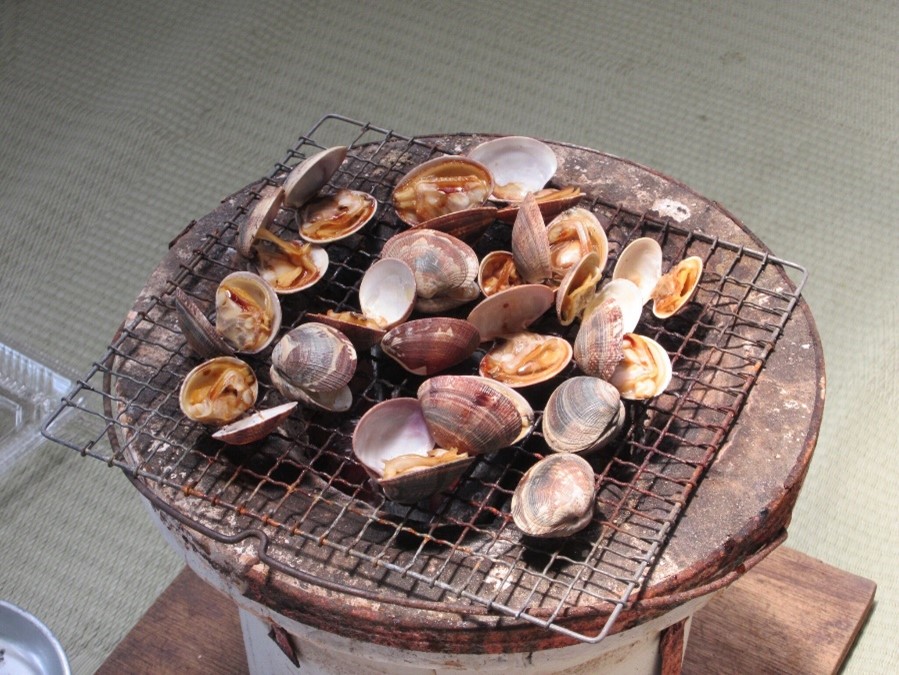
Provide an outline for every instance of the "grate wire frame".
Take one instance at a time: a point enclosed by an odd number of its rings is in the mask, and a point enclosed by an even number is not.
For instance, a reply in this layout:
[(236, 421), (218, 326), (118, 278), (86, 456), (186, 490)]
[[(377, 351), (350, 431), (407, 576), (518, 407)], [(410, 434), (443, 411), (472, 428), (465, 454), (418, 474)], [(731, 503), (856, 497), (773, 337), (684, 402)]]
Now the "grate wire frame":
[[(513, 447), (478, 459), (456, 488), (422, 505), (402, 506), (386, 501), (349, 454), (353, 424), (369, 407), (386, 398), (413, 394), (422, 379), (405, 372), (375, 349), (359, 358), (368, 365), (354, 379), (354, 405), (345, 415), (299, 411), (262, 443), (241, 451), (212, 440), (205, 429), (183, 418), (176, 397), (182, 376), (199, 361), (187, 352), (175, 318), (173, 292), (177, 287), (207, 307), (220, 278), (247, 265), (233, 248), (241, 221), (266, 186), (280, 184), (289, 170), (336, 139), (349, 147), (347, 159), (325, 189), (348, 187), (372, 193), (381, 203), (376, 221), (348, 242), (329, 245), (331, 264), (324, 281), (302, 297), (284, 299), (283, 333), (302, 322), (309, 311), (354, 310), (361, 275), (378, 256), (382, 244), (402, 227), (389, 205), (392, 187), (411, 167), (434, 156), (459, 152), (454, 145), (413, 137), (337, 115), (326, 115), (299, 139), (269, 175), (226, 201), (226, 214), (176, 266), (163, 286), (137, 303), (104, 354), (74, 386), (42, 426), (44, 436), (84, 455), (122, 469), (155, 507), (203, 535), (230, 545), (254, 537), (261, 561), (294, 578), (338, 592), (409, 607), (462, 614), (499, 613), (555, 631), (582, 642), (596, 643), (608, 635), (621, 611), (638, 596), (682, 512), (724, 442), (800, 298), (808, 273), (799, 265), (683, 227), (653, 214), (632, 212), (598, 194), (586, 193), (580, 203), (601, 218), (611, 245), (606, 277), (622, 249), (636, 237), (650, 236), (661, 242), (667, 265), (689, 255), (700, 255), (706, 267), (697, 295), (686, 312), (662, 323), (645, 310), (637, 331), (657, 340), (671, 355), (674, 374), (669, 390), (649, 402), (627, 403), (628, 425), (614, 450), (592, 458), (598, 488), (595, 519), (584, 531), (562, 542), (541, 542), (522, 537), (510, 519), (509, 502), (515, 485), (529, 466), (548, 452), (539, 425), (549, 386), (527, 391), (538, 418), (532, 433)], [(265, 361), (271, 350), (248, 359), (260, 380), (259, 408), (282, 402), (269, 380)], [(564, 620), (586, 606), (606, 617), (593, 633), (568, 628)], [(495, 223), (476, 245), (479, 253), (507, 245), (509, 227)], [(284, 210), (272, 228), (287, 237), (293, 227), (292, 214)], [(574, 337), (549, 319), (542, 319), (533, 329)], [(484, 351), (480, 351), (457, 371), (470, 372)]]

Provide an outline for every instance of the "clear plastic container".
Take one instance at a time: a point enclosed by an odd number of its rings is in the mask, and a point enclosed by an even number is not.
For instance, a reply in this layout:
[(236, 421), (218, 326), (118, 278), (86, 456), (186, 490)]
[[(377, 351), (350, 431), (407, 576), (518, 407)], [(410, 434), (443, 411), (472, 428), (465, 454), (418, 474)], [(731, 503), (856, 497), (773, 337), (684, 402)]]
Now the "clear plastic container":
[(70, 380), (0, 342), (0, 476), (4, 473), (19, 459), (39, 444), (42, 439), (40, 431), (43, 418), (55, 409), (72, 384)]

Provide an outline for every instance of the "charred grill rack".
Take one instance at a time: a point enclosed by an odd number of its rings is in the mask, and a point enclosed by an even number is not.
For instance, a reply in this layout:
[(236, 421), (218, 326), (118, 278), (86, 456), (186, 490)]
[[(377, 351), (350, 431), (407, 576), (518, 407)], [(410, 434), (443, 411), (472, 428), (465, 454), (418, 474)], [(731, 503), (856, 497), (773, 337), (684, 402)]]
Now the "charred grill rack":
[[(354, 423), (372, 404), (389, 397), (414, 394), (421, 379), (401, 370), (376, 349), (360, 356), (351, 412), (340, 415), (301, 410), (265, 441), (240, 449), (212, 441), (207, 430), (183, 418), (176, 398), (183, 375), (198, 362), (187, 351), (176, 322), (172, 293), (178, 286), (208, 309), (219, 279), (246, 264), (233, 247), (240, 221), (266, 184), (278, 184), (293, 165), (334, 141), (317, 140), (335, 131), (339, 143), (350, 146), (348, 157), (329, 185), (369, 191), (381, 202), (376, 222), (348, 242), (329, 245), (331, 263), (326, 279), (308, 292), (284, 299), (284, 332), (301, 322), (308, 311), (355, 309), (359, 281), (387, 238), (401, 227), (389, 203), (394, 184), (408, 169), (433, 156), (463, 150), (454, 137), (413, 138), (330, 114), (305, 134), (269, 176), (224, 201), (212, 226), (196, 232), (193, 223), (171, 246), (190, 249), (160, 266), (105, 353), (48, 418), (42, 432), (52, 440), (123, 470), (155, 507), (196, 532), (227, 544), (256, 539), (259, 560), (296, 579), (338, 592), (414, 608), (471, 615), (492, 612), (535, 624), (587, 643), (605, 638), (623, 608), (638, 596), (687, 503), (720, 450), (799, 299), (807, 274), (802, 267), (679, 225), (673, 218), (626, 209), (614, 196), (588, 186), (581, 204), (593, 210), (606, 226), (611, 249), (608, 271), (627, 242), (644, 235), (661, 242), (667, 265), (688, 255), (702, 256), (706, 269), (699, 292), (686, 313), (663, 322), (644, 312), (638, 331), (659, 341), (672, 355), (674, 378), (668, 391), (650, 402), (628, 405), (629, 425), (615, 449), (593, 459), (598, 488), (597, 515), (585, 531), (560, 543), (524, 539), (512, 523), (508, 510), (512, 491), (525, 470), (548, 451), (539, 428), (540, 410), (554, 384), (525, 392), (537, 412), (535, 431), (517, 446), (480, 458), (453, 491), (424, 504), (405, 508), (382, 499), (349, 454)], [(603, 622), (594, 632), (567, 628), (564, 619), (582, 604), (602, 608)], [(267, 352), (247, 359), (260, 379), (260, 407), (282, 401), (269, 382)], [(508, 225), (494, 224), (474, 248), (479, 252), (508, 245)], [(282, 212), (275, 224), (284, 236), (296, 235), (291, 213)], [(560, 334), (557, 323), (545, 318), (534, 329)], [(482, 352), (452, 372), (472, 372)]]

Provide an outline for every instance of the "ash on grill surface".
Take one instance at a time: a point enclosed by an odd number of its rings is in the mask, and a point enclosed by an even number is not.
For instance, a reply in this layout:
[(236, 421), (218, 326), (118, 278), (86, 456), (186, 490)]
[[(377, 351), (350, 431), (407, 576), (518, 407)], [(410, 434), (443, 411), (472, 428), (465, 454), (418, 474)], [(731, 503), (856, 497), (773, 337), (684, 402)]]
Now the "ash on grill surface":
[[(636, 237), (650, 236), (662, 243), (666, 267), (688, 255), (700, 256), (706, 265), (700, 288), (685, 313), (662, 322), (645, 310), (637, 332), (654, 338), (671, 354), (674, 374), (670, 389), (651, 402), (627, 404), (629, 423), (621, 442), (592, 460), (599, 486), (596, 516), (585, 530), (562, 542), (535, 542), (521, 536), (510, 520), (508, 501), (526, 469), (548, 451), (539, 429), (540, 410), (558, 379), (525, 392), (538, 414), (537, 430), (516, 446), (478, 459), (455, 491), (409, 508), (384, 500), (349, 452), (355, 422), (378, 400), (414, 394), (422, 379), (406, 372), (376, 348), (360, 356), (351, 411), (340, 415), (299, 409), (275, 434), (250, 446), (232, 448), (210, 438), (209, 430), (184, 418), (176, 400), (182, 377), (199, 361), (187, 351), (177, 323), (172, 294), (179, 287), (209, 312), (218, 280), (248, 264), (234, 249), (239, 224), (265, 185), (279, 183), (294, 164), (323, 147), (314, 136), (337, 127), (351, 150), (327, 189), (350, 188), (371, 193), (381, 202), (376, 219), (355, 236), (328, 246), (331, 264), (325, 279), (308, 292), (283, 298), (283, 333), (302, 322), (308, 312), (355, 310), (360, 279), (389, 237), (403, 227), (389, 203), (393, 186), (411, 167), (440, 154), (461, 152), (487, 137), (467, 134), (409, 139), (382, 129), (329, 115), (301, 140), (268, 177), (227, 198), (219, 209), (190, 226), (171, 246), (108, 350), (62, 407), (77, 407), (83, 420), (73, 438), (49, 421), (44, 434), (83, 453), (124, 468), (151, 502), (199, 534), (228, 543), (251, 535), (259, 539), (259, 557), (291, 578), (394, 605), (490, 616), (507, 615), (579, 640), (596, 641), (610, 631), (620, 611), (669, 592), (692, 588), (728, 573), (777, 535), (787, 523), (812, 450), (823, 397), (823, 365), (804, 358), (818, 337), (800, 295), (806, 272), (800, 267), (773, 257), (723, 210), (662, 175), (591, 150), (553, 142), (560, 166), (552, 185), (578, 184), (585, 193), (581, 202), (605, 224), (611, 248), (605, 282), (621, 250)], [(283, 402), (268, 378), (269, 350), (246, 358), (260, 378), (259, 408)], [(796, 435), (776, 459), (757, 451), (777, 412), (778, 444), (784, 432)], [(509, 226), (496, 222), (475, 245), (478, 254), (508, 246)], [(292, 211), (282, 210), (272, 227), (276, 234), (296, 238)], [(576, 326), (564, 332), (548, 317), (533, 328), (573, 338)], [(482, 351), (451, 372), (474, 372)], [(757, 473), (753, 485), (732, 485), (729, 479)], [(778, 404), (785, 397), (804, 402), (800, 411)], [(730, 466), (714, 463), (726, 448)]]

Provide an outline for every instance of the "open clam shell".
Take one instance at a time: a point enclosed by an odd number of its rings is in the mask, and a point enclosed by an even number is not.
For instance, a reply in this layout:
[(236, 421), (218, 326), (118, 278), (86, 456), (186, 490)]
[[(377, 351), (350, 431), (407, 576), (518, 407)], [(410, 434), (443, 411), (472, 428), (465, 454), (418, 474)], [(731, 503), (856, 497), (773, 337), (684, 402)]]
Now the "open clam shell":
[(681, 260), (660, 278), (652, 292), (653, 312), (656, 317), (662, 319), (668, 318), (677, 313), (686, 306), (696, 293), (703, 271), (704, 264), (702, 258), (694, 255)]
[(427, 317), (403, 323), (389, 330), (380, 343), (382, 350), (406, 370), (417, 375), (429, 376), (438, 373), (462, 362), (474, 353), (480, 342), (480, 336), (476, 327), (466, 320), (448, 317)]
[(568, 365), (572, 358), (572, 347), (568, 341), (560, 337), (524, 331), (507, 337), (491, 348), (484, 356), (479, 365), (479, 374), (517, 389), (535, 385), (549, 380), (561, 373)]
[(623, 428), (626, 418), (625, 409), (618, 390), (610, 383), (599, 378), (588, 376), (576, 376), (563, 381), (553, 392), (547, 401), (542, 419), (542, 427), (544, 438), (553, 452), (586, 454), (604, 447), (614, 440)]
[(543, 284), (523, 284), (500, 291), (484, 299), (473, 308), (467, 317), (478, 329), (483, 343), (502, 336), (514, 334), (523, 331), (538, 319), (554, 304), (554, 291)]
[(258, 381), (251, 367), (243, 361), (235, 357), (221, 356), (205, 361), (194, 368), (185, 376), (179, 391), (179, 405), (185, 416), (194, 421), (209, 425), (220, 426), (231, 423), (252, 408), (258, 395)]
[(246, 445), (262, 439), (274, 431), (282, 421), (288, 417), (297, 406), (297, 402), (293, 401), (275, 407), (253, 412), (227, 425), (222, 427), (212, 434), (212, 437), (231, 445)]
[(562, 326), (568, 326), (581, 316), (595, 297), (597, 287), (603, 274), (604, 264), (600, 255), (593, 250), (585, 255), (574, 265), (570, 267), (561, 281), (555, 295), (555, 306), (557, 317)]
[(529, 193), (522, 201), (511, 231), (511, 248), (517, 271), (526, 283), (543, 283), (552, 278), (552, 265), (550, 245), (544, 220), (533, 195)]
[(196, 303), (180, 288), (176, 288), (173, 294), (178, 322), (187, 343), (193, 353), (204, 359), (208, 359), (224, 355), (232, 356), (236, 351), (216, 331), (214, 326), (205, 315)]
[(506, 136), (483, 142), (471, 149), (467, 156), (487, 167), (493, 176), (494, 182), (492, 197), (499, 201), (520, 201), (528, 192), (535, 192), (543, 188), (554, 175), (557, 169), (557, 159), (553, 151), (546, 143), (530, 137), (522, 136)]
[(435, 447), (435, 441), (430, 432), (418, 400), (413, 398), (404, 397), (382, 401), (366, 412), (357, 424), (354, 431), (352, 444), (354, 456), (390, 499), (402, 503), (415, 503), (451, 487), (474, 461), (473, 457)]
[(585, 459), (575, 454), (552, 454), (540, 460), (525, 473), (514, 492), (511, 501), (511, 513), (515, 524), (524, 534), (538, 538), (558, 538), (570, 536), (587, 526), (593, 518), (596, 488), (593, 469)]
[(215, 330), (236, 352), (252, 354), (260, 352), (270, 345), (280, 328), (282, 317), (280, 302), (273, 288), (261, 276), (248, 272), (240, 271), (229, 274), (219, 283), (215, 295), (216, 316), (215, 321)]
[(622, 357), (608, 379), (618, 390), (622, 398), (630, 400), (644, 400), (660, 395), (668, 386), (672, 377), (672, 365), (669, 355), (659, 343), (652, 339), (635, 333), (627, 333), (622, 340)]
[(630, 280), (640, 288), (643, 305), (649, 300), (656, 285), (661, 276), (663, 256), (660, 244), (654, 239), (647, 237), (641, 237), (631, 242), (621, 253), (613, 270), (612, 279), (624, 278)]
[(458, 375), (438, 375), (424, 381), (418, 389), (417, 396), (430, 431), (440, 447), (472, 455), (492, 452), (509, 446), (521, 440), (533, 427), (535, 416), (532, 408), (525, 398), (508, 386), (496, 381), (478, 376)]
[(584, 311), (585, 317), (595, 308), (599, 306), (608, 299), (612, 299), (617, 303), (622, 315), (622, 333), (632, 332), (636, 327), (641, 317), (644, 302), (639, 287), (628, 279), (618, 278), (610, 281), (599, 290)]
[(283, 204), (285, 196), (284, 189), (280, 186), (269, 186), (261, 190), (259, 199), (250, 210), (240, 226), (236, 248), (240, 254), (247, 258), (252, 258), (254, 254), (253, 247), (260, 229), (268, 229), (274, 221)]
[(317, 197), (298, 210), (296, 218), (300, 237), (310, 243), (323, 244), (342, 240), (357, 232), (373, 219), (377, 211), (378, 203), (375, 197), (365, 192), (347, 189), (341, 189), (334, 193)]
[(573, 344), (573, 358), (584, 374), (608, 379), (622, 357), (622, 312), (616, 301), (610, 297), (601, 303), (583, 319)]
[(563, 278), (565, 274), (585, 256), (594, 252), (598, 258), (598, 267), (603, 270), (608, 259), (609, 245), (606, 233), (599, 220), (593, 212), (583, 207), (571, 207), (551, 220), (546, 227), (550, 247), (553, 276), (557, 280)]
[(503, 250), (495, 250), (490, 252), (481, 259), (478, 275), (478, 284), (484, 296), (489, 296), (513, 286), (524, 284), (517, 270), (512, 252)]
[(436, 217), (478, 206), (484, 205), (493, 190), (494, 182), (490, 171), (482, 164), (466, 157), (452, 156), (440, 156), (427, 161), (413, 168), (397, 183), (393, 193), (393, 204), (398, 217), (408, 225), (414, 226)]
[(295, 208), (301, 207), (324, 187), (343, 162), (346, 157), (348, 149), (344, 146), (335, 146), (323, 150), (309, 157), (292, 169), (285, 179), (283, 185), (285, 195), (284, 206)]

